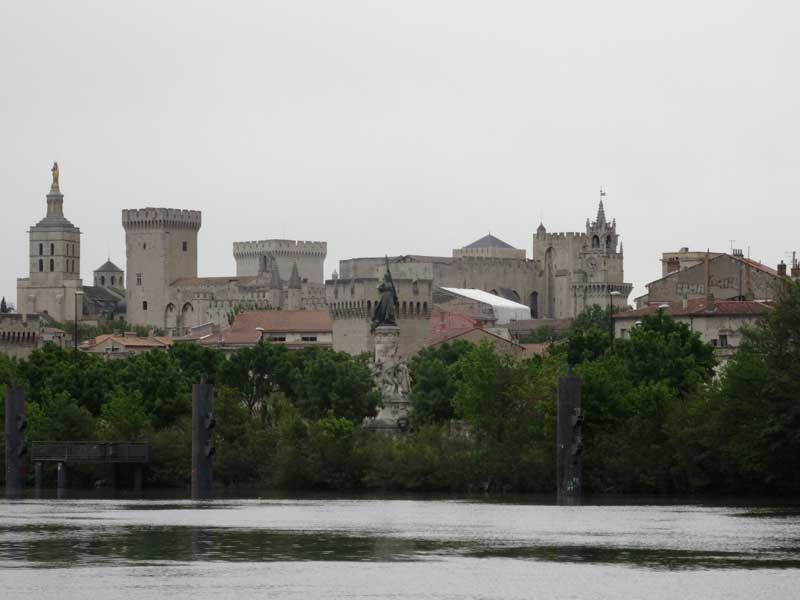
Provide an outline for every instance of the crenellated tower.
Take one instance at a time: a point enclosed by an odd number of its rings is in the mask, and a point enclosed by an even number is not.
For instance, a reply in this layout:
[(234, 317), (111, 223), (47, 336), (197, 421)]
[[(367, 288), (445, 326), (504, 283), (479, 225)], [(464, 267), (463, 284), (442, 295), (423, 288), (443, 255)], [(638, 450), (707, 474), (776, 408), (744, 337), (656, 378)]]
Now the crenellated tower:
[(156, 327), (165, 327), (168, 321), (181, 323), (184, 311), (194, 310), (191, 305), (177, 306), (170, 302), (168, 291), (170, 284), (176, 280), (197, 277), (197, 239), (202, 220), (200, 211), (147, 207), (149, 208), (122, 210), (122, 224), (126, 234), (127, 278), (126, 292), (128, 321), (137, 325), (150, 325)]

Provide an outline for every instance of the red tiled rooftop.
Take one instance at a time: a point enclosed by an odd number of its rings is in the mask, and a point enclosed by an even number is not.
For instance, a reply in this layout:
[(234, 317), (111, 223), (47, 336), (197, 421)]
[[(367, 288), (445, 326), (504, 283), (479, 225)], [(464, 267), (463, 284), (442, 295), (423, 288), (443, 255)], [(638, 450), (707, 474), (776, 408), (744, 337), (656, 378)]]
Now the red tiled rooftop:
[[(698, 316), (721, 315), (756, 315), (763, 314), (774, 308), (774, 301), (737, 301), (727, 300), (714, 302), (712, 307), (708, 308), (707, 298), (694, 298), (687, 300), (685, 309), (682, 302), (672, 303), (668, 308), (664, 308), (665, 313), (671, 316)], [(613, 319), (627, 319), (655, 313), (660, 309), (660, 305), (654, 304), (637, 309), (614, 314)]]

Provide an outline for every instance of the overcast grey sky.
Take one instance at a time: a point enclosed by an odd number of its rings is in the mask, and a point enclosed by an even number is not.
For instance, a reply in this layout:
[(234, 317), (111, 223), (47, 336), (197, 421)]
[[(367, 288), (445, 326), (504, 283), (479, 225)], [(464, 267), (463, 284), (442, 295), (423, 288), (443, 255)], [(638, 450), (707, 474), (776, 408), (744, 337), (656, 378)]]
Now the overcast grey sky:
[(85, 283), (108, 256), (124, 269), (125, 253), (120, 209), (159, 205), (203, 210), (199, 258), (200, 275), (233, 275), (232, 241), (281, 237), (328, 241), (327, 275), (342, 257), (404, 253), (448, 254), (489, 231), (531, 254), (531, 236), (542, 217), (549, 231), (577, 231), (595, 214), (599, 187), (607, 189), (606, 214), (616, 219), (625, 247), (626, 280), (636, 284), (633, 296), (660, 273), (659, 253), (685, 246), (726, 250), (733, 244), (772, 266), (798, 246), (800, 105), (800, 8), (796, 2), (716, 1), (632, 1), (578, 2), (495, 1), (139, 2), (6, 2), (0, 6), (0, 215), (4, 259), (0, 264), (0, 295), (16, 300), (15, 278), (27, 275), (27, 228), (44, 216), (52, 162), (59, 161), (66, 216), (82, 230), (82, 273)]

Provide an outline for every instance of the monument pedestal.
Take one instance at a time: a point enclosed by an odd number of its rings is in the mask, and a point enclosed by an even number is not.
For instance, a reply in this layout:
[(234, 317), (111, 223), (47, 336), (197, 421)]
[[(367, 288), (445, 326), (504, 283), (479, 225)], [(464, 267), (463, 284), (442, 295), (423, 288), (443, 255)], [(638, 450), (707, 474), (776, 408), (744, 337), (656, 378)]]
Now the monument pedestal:
[(408, 428), (410, 408), (409, 394), (410, 390), (410, 375), (408, 367), (399, 352), (399, 344), (400, 328), (394, 325), (380, 325), (374, 331), (375, 341), (375, 354), (373, 366), (373, 371), (377, 386), (381, 390), (383, 398), (383, 406), (376, 417), (364, 420), (364, 429), (389, 433), (403, 431)]

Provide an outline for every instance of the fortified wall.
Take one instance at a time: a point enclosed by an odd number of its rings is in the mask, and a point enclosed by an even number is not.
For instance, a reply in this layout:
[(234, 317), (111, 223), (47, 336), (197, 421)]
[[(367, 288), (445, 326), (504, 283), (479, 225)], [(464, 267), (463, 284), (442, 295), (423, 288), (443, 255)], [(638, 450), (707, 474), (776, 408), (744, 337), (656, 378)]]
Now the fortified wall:
[(233, 253), (236, 264), (236, 272), (238, 276), (258, 275), (260, 262), (264, 256), (271, 255), (275, 259), (282, 279), (288, 280), (292, 271), (293, 266), (296, 262), (301, 278), (320, 285), (324, 283), (324, 262), (327, 255), (327, 242), (315, 241), (301, 241), (277, 239), (268, 240), (233, 242)]

